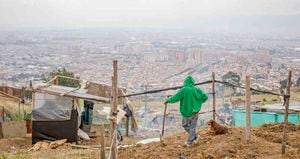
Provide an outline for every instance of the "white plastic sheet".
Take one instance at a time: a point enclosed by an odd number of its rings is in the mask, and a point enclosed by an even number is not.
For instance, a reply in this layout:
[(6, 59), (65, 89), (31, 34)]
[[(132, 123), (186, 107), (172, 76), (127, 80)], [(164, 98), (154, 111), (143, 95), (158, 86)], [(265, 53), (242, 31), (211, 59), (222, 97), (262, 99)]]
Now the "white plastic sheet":
[(34, 95), (34, 107), (32, 113), (32, 120), (35, 121), (59, 121), (70, 120), (71, 116), (72, 104), (73, 106), (72, 98), (68, 97), (57, 96), (43, 93), (37, 93), (37, 91)]
[(156, 142), (160, 142), (160, 138), (147, 138), (149, 139), (142, 140), (137, 142), (137, 144), (146, 144)]
[(81, 139), (86, 140), (90, 140), (90, 138), (87, 133), (86, 134), (83, 130), (79, 129), (78, 130), (78, 135)]
[[(103, 108), (102, 110), (98, 110), (96, 111), (100, 114), (98, 115), (106, 115), (108, 120), (111, 109), (110, 107), (103, 107)], [(125, 115), (126, 113), (124, 110), (119, 107), (118, 107), (117, 122), (118, 123), (120, 122)]]

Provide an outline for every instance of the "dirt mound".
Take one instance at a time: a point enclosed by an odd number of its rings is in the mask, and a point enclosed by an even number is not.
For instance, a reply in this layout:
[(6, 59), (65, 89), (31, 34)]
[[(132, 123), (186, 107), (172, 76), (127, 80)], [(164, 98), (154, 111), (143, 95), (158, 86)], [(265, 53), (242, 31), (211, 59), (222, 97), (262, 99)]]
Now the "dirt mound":
[[(259, 131), (277, 132), (283, 132), (283, 130), (284, 124), (282, 123), (277, 123), (275, 124), (265, 124), (258, 128)], [(296, 131), (298, 128), (298, 126), (294, 124), (290, 123), (288, 123), (287, 126), (287, 131)]]
[[(253, 130), (253, 134), (267, 141), (277, 143), (281, 143), (283, 130), (283, 123), (277, 123), (275, 124), (265, 124), (258, 128), (256, 128)], [(290, 123), (288, 123), (287, 127), (287, 131), (289, 135), (287, 137), (288, 145), (292, 145), (295, 147), (300, 147), (300, 143), (299, 138), (300, 140), (300, 133), (298, 136), (297, 131), (299, 131), (300, 126), (298, 124), (298, 126), (294, 124)]]
[[(136, 147), (132, 147), (124, 149), (119, 149), (119, 158), (126, 159), (196, 159), (202, 159), (235, 158), (244, 159), (267, 158), (281, 158), (281, 145), (279, 141), (281, 142), (281, 132), (280, 128), (281, 126), (277, 124), (273, 125), (264, 126), (254, 131), (258, 133), (270, 130), (274, 135), (278, 133), (276, 140), (278, 142), (271, 142), (263, 137), (258, 136), (254, 133), (252, 134), (250, 143), (246, 143), (245, 139), (244, 128), (229, 128), (228, 134), (214, 136), (206, 129), (201, 129), (198, 133), (201, 137), (199, 144), (188, 147), (183, 147), (182, 145), (187, 137), (185, 133), (181, 134), (177, 136), (170, 136), (165, 138), (164, 142), (167, 146), (161, 146), (160, 143), (153, 143), (145, 145), (140, 145)], [(300, 158), (300, 148), (296, 146), (298, 142), (300, 145), (300, 140), (297, 136), (300, 132), (292, 126), (288, 129), (294, 131), (289, 131), (289, 139), (293, 139), (294, 145), (288, 145), (287, 150), (286, 158)]]

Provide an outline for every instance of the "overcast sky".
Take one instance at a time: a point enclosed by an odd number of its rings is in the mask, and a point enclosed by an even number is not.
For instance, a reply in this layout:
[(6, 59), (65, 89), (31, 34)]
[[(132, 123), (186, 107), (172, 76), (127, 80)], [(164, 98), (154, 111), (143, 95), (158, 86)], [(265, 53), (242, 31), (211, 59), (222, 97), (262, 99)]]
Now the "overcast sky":
[[(277, 23), (281, 23), (282, 20), (286, 22), (286, 17), (289, 24), (294, 22), (298, 26), (299, 16), (294, 15), (300, 15), (300, 0), (0, 0), (0, 27), (96, 27), (109, 26), (120, 27), (124, 26), (131, 27), (160, 27), (181, 26), (204, 25), (208, 23), (209, 26), (220, 25), (231, 23), (244, 23), (247, 17), (261, 17), (282, 17)], [(257, 23), (264, 23), (264, 18)], [(227, 19), (226, 23), (223, 19)], [(272, 21), (267, 23), (274, 23)], [(217, 21), (221, 21), (219, 24)]]

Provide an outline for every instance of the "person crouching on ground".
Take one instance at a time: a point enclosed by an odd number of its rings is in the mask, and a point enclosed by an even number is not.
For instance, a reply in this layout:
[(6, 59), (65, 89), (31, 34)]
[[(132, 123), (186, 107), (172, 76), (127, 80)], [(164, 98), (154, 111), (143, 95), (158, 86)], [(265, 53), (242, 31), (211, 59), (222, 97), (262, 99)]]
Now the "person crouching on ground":
[(180, 110), (181, 114), (183, 117), (182, 121), (182, 125), (185, 130), (189, 135), (187, 140), (185, 143), (186, 146), (190, 146), (194, 143), (192, 142), (197, 142), (199, 138), (197, 135), (196, 130), (198, 117), (198, 113), (201, 109), (203, 103), (207, 101), (208, 97), (201, 89), (195, 86), (195, 82), (192, 76), (189, 76), (184, 80), (184, 84), (182, 88), (174, 95), (168, 98), (165, 102), (165, 104), (170, 103), (175, 103), (179, 101), (180, 101)]

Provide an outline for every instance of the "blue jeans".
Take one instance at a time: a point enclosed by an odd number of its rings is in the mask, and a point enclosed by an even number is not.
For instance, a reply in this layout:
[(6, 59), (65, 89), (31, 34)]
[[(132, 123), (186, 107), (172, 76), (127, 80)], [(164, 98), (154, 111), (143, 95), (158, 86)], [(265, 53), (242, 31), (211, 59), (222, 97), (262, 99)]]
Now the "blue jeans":
[(182, 121), (182, 125), (185, 130), (189, 135), (188, 137), (187, 144), (192, 144), (194, 140), (198, 139), (197, 138), (196, 129), (198, 117), (198, 114), (195, 114), (189, 117), (183, 117)]

